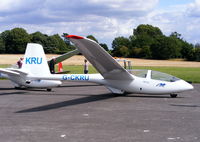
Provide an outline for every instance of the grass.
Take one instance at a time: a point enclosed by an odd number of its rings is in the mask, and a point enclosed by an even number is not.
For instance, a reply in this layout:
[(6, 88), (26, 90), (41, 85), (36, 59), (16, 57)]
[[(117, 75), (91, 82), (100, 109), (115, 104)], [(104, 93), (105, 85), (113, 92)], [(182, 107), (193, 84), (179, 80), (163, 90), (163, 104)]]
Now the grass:
[(6, 68), (12, 66), (8, 64), (3, 64), (5, 65), (0, 65), (0, 68)]
[[(66, 71), (64, 70), (70, 71), (70, 74), (83, 74), (83, 66), (79, 65), (63, 65), (63, 70)], [(89, 66), (89, 73), (98, 73), (94, 67), (93, 66)]]
[[(149, 67), (135, 66), (134, 69), (149, 69), (164, 72), (175, 76), (179, 78), (183, 79), (187, 81), (190, 81), (194, 83), (200, 83), (200, 68), (190, 67)], [(83, 66), (79, 65), (73, 66), (65, 65), (63, 66), (64, 70), (66, 70), (70, 71), (70, 74), (82, 74), (83, 72)], [(96, 69), (92, 66), (89, 66), (89, 73), (97, 73)], [(0, 65), (1, 68), (4, 68), (10, 66), (8, 65)]]
[[(191, 67), (185, 68), (187, 67), (147, 67), (137, 66), (132, 69), (149, 69), (158, 71), (170, 74), (182, 79), (187, 80), (185, 81), (190, 81), (194, 83), (200, 83), (200, 68)], [(72, 72), (69, 73), (75, 73), (79, 74), (83, 73), (83, 66), (78, 65), (76, 66), (64, 66), (64, 70), (68, 70)], [(97, 73), (97, 72), (93, 66), (89, 66), (89, 73)]]

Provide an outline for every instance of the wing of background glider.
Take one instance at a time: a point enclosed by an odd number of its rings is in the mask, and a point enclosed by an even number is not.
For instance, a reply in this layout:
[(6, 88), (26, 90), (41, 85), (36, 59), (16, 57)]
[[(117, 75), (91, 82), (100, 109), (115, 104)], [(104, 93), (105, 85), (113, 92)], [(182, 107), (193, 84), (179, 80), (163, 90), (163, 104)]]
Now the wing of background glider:
[[(57, 57), (55, 57), (55, 64), (56, 64), (65, 60), (71, 57), (80, 53), (79, 50), (76, 49), (76, 50), (71, 51)], [(50, 62), (51, 61), (48, 61), (48, 65)]]
[(78, 49), (86, 58), (99, 72), (105, 79), (120, 80), (131, 80), (135, 79), (131, 76), (131, 74), (126, 71), (120, 64), (115, 61), (112, 56), (105, 51), (99, 44), (94, 41), (87, 38), (82, 37), (73, 35), (67, 35), (69, 36), (65, 36), (72, 42), (73, 42)]

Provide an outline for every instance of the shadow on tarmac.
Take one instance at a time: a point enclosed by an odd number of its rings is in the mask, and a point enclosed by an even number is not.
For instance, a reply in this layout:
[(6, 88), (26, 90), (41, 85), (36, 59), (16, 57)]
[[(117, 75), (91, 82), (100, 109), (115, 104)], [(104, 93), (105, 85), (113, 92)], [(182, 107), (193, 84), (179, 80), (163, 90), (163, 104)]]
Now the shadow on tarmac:
[[(141, 94), (135, 95), (136, 94), (132, 95), (132, 94), (124, 97), (126, 97), (140, 98), (171, 98), (170, 95), (145, 95)], [(176, 97), (179, 98), (183, 98), (181, 97)], [(173, 99), (175, 99), (174, 97)]]
[(0, 88), (0, 92), (2, 90), (17, 90), (14, 88)]
[(171, 106), (184, 107), (190, 107), (195, 108), (196, 107), (200, 107), (200, 105), (188, 104), (171, 104)]
[(9, 92), (7, 93), (3, 92), (5, 93), (0, 93), (0, 96), (9, 95), (14, 95), (25, 94), (27, 92)]
[(28, 113), (33, 112), (46, 111), (54, 109), (62, 108), (63, 107), (67, 107), (75, 105), (83, 104), (92, 102), (104, 100), (109, 99), (116, 97), (118, 96), (111, 94), (100, 94), (102, 95), (89, 96), (82, 98), (80, 98), (72, 100), (64, 101), (52, 104), (50, 104), (42, 106), (32, 108), (19, 111), (15, 112), (16, 113)]
[(168, 96), (155, 96), (133, 95), (124, 96), (120, 95), (116, 95), (111, 93), (105, 93), (107, 94), (95, 95), (90, 95), (85, 97), (72, 100), (69, 100), (56, 103), (46, 105), (32, 108), (19, 111), (18, 111), (14, 113), (26, 113), (35, 112), (46, 111), (54, 109), (62, 108), (63, 107), (67, 107), (75, 105), (83, 104), (93, 102), (105, 100), (117, 97), (131, 97), (135, 98), (133, 97), (148, 98), (171, 98)]

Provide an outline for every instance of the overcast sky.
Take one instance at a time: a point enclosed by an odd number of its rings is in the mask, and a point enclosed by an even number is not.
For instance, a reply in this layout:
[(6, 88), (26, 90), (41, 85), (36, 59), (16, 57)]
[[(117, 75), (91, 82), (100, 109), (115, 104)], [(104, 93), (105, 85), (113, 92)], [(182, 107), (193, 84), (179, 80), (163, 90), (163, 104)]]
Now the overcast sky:
[(26, 29), (29, 34), (40, 30), (43, 33), (51, 35), (57, 33), (61, 35), (64, 33), (73, 34), (82, 36), (93, 35), (102, 43), (107, 43), (110, 48), (112, 42), (115, 37), (122, 36), (129, 37), (132, 33), (134, 28), (135, 28), (140, 24), (150, 24), (159, 27), (165, 35), (169, 35), (172, 32), (176, 31), (181, 34), (184, 39), (194, 44), (198, 42), (200, 44), (200, 0), (0, 0), (0, 32), (14, 28), (19, 27)]

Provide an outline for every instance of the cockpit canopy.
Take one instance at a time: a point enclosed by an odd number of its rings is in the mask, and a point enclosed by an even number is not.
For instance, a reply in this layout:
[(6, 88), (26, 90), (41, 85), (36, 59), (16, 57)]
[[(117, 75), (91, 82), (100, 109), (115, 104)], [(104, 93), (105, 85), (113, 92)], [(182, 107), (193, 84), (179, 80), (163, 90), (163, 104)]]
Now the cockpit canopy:
[(150, 75), (151, 79), (165, 81), (170, 82), (174, 82), (178, 80), (180, 80), (180, 79), (174, 76), (164, 73), (156, 71), (150, 70), (129, 70), (129, 74), (130, 73), (138, 77), (145, 78), (146, 78), (148, 73), (150, 73)]

